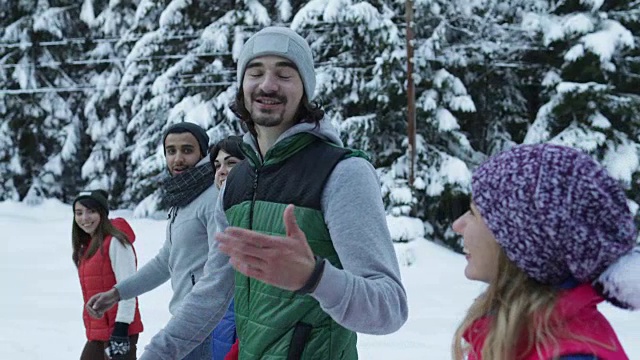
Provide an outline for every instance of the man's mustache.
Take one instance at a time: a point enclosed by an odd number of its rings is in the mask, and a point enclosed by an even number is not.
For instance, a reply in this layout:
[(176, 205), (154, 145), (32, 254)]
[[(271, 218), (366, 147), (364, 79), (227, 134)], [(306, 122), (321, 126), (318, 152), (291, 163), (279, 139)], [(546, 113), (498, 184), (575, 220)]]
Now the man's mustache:
[(262, 97), (274, 99), (280, 102), (285, 103), (287, 102), (286, 97), (271, 93), (267, 93), (263, 91), (257, 91), (259, 92), (254, 92), (251, 96), (251, 100), (256, 100), (257, 97)]

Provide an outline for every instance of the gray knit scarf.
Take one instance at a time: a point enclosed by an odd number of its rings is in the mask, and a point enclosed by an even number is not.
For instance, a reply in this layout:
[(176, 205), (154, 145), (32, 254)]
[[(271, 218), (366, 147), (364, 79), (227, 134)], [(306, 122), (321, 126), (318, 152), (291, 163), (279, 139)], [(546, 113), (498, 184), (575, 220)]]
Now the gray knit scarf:
[(210, 162), (208, 162), (202, 165), (197, 166), (177, 175), (169, 177), (163, 182), (162, 187), (161, 200), (159, 205), (161, 209), (167, 209), (171, 207), (183, 207), (189, 204), (197, 197), (214, 183), (214, 172)]

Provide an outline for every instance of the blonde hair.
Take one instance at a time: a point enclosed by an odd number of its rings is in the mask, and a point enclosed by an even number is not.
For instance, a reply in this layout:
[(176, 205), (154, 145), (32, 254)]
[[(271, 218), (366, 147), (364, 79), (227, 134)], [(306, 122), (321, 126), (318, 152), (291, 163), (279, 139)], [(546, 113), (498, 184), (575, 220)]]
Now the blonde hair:
[(488, 332), (480, 354), (483, 360), (513, 360), (535, 351), (541, 354), (542, 348), (550, 345), (557, 348), (559, 335), (564, 333), (562, 324), (551, 316), (559, 290), (549, 285), (543, 285), (532, 279), (507, 258), (502, 249), (497, 247), (498, 254), (497, 275), (482, 295), (475, 300), (455, 334), (452, 346), (453, 359), (461, 360), (473, 350), (470, 345), (464, 342), (464, 333), (471, 327), (473, 323), (490, 313)]

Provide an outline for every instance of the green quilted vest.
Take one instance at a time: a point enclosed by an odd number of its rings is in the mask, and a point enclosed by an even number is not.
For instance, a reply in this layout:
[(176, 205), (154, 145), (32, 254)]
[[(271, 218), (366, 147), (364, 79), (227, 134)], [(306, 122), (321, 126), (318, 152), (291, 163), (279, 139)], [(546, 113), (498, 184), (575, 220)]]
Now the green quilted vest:
[[(223, 203), (229, 225), (250, 229), (267, 234), (284, 236), (285, 229), (282, 217), (285, 208), (289, 203), (294, 203), (297, 223), (304, 232), (313, 252), (331, 262), (335, 267), (342, 267), (333, 245), (321, 211), (321, 196), (326, 181), (336, 164), (343, 159), (353, 156), (363, 156), (361, 152), (354, 151), (329, 144), (310, 134), (302, 133), (280, 141), (267, 152), (263, 160), (248, 146), (243, 147), (247, 160), (235, 166), (226, 182)], [(235, 279), (235, 313), (238, 336), (240, 343), (240, 360), (257, 359), (286, 360), (357, 359), (356, 333), (346, 329), (335, 322), (320, 307), (317, 301), (308, 295), (297, 295), (292, 292), (274, 287), (236, 272)]]

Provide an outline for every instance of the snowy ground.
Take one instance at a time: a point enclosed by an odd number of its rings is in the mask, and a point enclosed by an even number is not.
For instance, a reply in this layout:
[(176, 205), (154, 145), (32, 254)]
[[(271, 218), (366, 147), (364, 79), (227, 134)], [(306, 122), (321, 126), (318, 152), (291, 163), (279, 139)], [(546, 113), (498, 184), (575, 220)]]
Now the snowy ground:
[[(38, 207), (30, 207), (18, 203), (0, 202), (0, 227), (4, 236), (0, 261), (0, 283), (4, 289), (0, 298), (0, 359), (32, 359), (65, 360), (78, 358), (85, 341), (81, 315), (83, 303), (78, 280), (71, 258), (70, 234), (72, 217), (71, 207), (55, 201), (48, 201)], [(465, 262), (463, 257), (423, 240), (411, 245), (416, 261), (411, 267), (402, 267), (402, 276), (408, 292), (410, 311), (409, 320), (399, 332), (386, 336), (359, 336), (360, 359), (376, 359), (449, 359), (449, 347), (453, 331), (473, 298), (481, 291), (482, 285), (465, 280), (462, 274)], [(167, 307), (171, 289), (166, 285), (140, 297), (141, 308), (145, 329), (140, 338), (141, 348), (169, 318)], [(141, 265), (153, 257), (162, 243), (164, 234), (164, 221), (131, 218), (131, 212), (115, 211), (111, 216), (122, 216), (129, 220), (137, 234), (136, 248)], [(640, 312), (626, 312), (604, 304), (601, 309), (610, 319), (631, 359), (640, 359)], [(401, 253), (407, 249), (397, 248)]]

